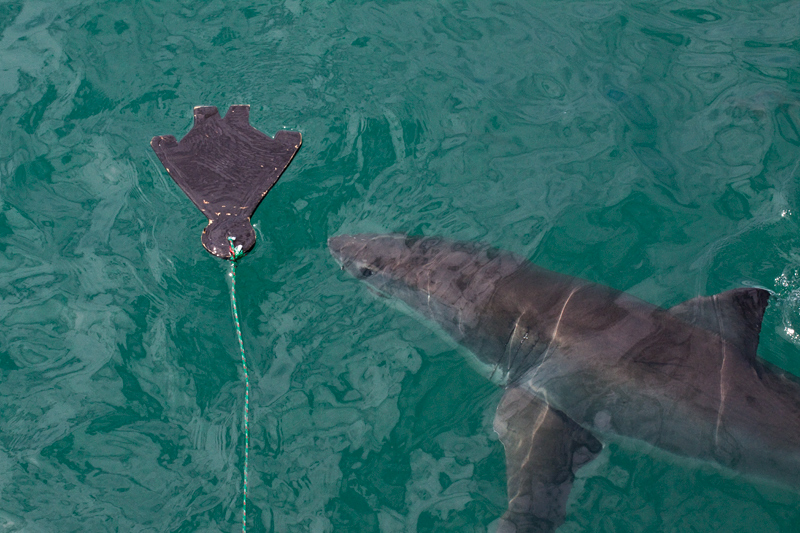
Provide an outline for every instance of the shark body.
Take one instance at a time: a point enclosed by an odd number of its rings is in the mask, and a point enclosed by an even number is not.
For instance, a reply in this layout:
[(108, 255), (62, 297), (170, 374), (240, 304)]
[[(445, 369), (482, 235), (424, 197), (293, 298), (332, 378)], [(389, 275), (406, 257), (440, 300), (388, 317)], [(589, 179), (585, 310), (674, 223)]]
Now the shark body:
[(598, 454), (604, 442), (617, 437), (636, 439), (678, 455), (700, 459), (748, 475), (800, 489), (800, 387), (797, 380), (755, 357), (762, 318), (770, 294), (763, 289), (745, 288), (693, 299), (667, 310), (611, 288), (543, 269), (514, 255), (481, 245), (395, 235), (341, 235), (328, 240), (331, 252), (344, 269), (386, 295), (396, 297), (437, 324), (473, 354), (506, 388), (493, 423), (506, 451), (509, 506), (498, 527), (498, 532), (550, 532), (562, 524), (575, 471)]

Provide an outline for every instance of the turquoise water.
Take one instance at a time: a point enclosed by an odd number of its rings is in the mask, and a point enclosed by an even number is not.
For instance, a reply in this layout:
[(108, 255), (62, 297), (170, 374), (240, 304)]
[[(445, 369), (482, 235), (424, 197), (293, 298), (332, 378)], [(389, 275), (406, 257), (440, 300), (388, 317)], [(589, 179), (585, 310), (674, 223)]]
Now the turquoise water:
[[(800, 2), (488, 2), (106, 2), (0, 2), (0, 273), (0, 528), (9, 531), (233, 531), (240, 530), (243, 386), (228, 296), (227, 265), (203, 251), (199, 238), (205, 220), (166, 174), (148, 144), (152, 136), (187, 133), (195, 105), (251, 104), (251, 123), (269, 135), (284, 127), (303, 132), (303, 148), (254, 216), (259, 244), (238, 266), (237, 288), (252, 385), (249, 531), (318, 532), (487, 531), (506, 507), (504, 451), (490, 427), (502, 391), (471, 371), (458, 349), (341, 273), (326, 250), (327, 237), (341, 232), (398, 231), (484, 241), (529, 257), (542, 266), (610, 285), (663, 306), (748, 284), (775, 291), (762, 329), (760, 355), (800, 376)], [(800, 495), (633, 445), (612, 445), (579, 473), (561, 532), (630, 531), (760, 532), (795, 531), (800, 519)]]

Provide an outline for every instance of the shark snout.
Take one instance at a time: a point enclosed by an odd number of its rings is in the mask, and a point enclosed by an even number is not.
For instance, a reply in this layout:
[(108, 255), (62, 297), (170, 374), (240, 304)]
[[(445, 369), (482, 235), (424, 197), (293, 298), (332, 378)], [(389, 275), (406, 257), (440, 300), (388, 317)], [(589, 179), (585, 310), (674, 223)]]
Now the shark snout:
[(350, 235), (345, 234), (328, 238), (328, 247), (333, 257), (339, 264), (342, 270), (346, 270), (351, 274), (358, 278), (363, 277), (358, 274), (365, 268), (365, 262), (362, 256), (368, 240), (365, 235)]
[(337, 262), (341, 264), (342, 260), (342, 256), (341, 252), (344, 244), (343, 236), (334, 236), (329, 238), (327, 242), (328, 247), (331, 254)]
[(358, 279), (364, 279), (380, 272), (384, 272), (384, 267), (388, 264), (393, 264), (400, 257), (398, 245), (404, 242), (402, 238), (394, 234), (388, 235), (363, 234), (351, 235), (343, 234), (328, 238), (328, 246), (333, 257), (340, 265), (342, 269), (347, 271)]
[(330, 237), (327, 242), (330, 252), (339, 265), (344, 269), (347, 263), (352, 262), (355, 245), (355, 240), (353, 236), (344, 234)]

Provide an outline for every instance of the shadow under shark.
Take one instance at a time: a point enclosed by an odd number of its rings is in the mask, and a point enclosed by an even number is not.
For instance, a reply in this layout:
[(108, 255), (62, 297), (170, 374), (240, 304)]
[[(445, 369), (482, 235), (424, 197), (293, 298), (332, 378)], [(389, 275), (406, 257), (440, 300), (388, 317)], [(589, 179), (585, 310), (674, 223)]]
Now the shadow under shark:
[(506, 390), (495, 415), (494, 426), (506, 450), (508, 509), (499, 521), (498, 532), (550, 532), (563, 523), (575, 471), (598, 455), (605, 441), (619, 436), (637, 439), (679, 455), (701, 459), (752, 476), (800, 489), (800, 386), (795, 380), (755, 357), (760, 329), (770, 293), (762, 289), (745, 288), (693, 299), (666, 310), (609, 287), (543, 269), (513, 255), (482, 245), (401, 235), (338, 235), (327, 242), (333, 255), (345, 270), (384, 294), (398, 298), (437, 323), (458, 342), (469, 349), (490, 376), (505, 384)]

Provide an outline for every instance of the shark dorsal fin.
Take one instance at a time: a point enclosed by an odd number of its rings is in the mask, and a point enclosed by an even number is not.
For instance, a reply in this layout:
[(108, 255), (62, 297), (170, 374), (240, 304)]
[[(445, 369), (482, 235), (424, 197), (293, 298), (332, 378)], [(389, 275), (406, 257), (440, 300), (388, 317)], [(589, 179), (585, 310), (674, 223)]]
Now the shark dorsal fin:
[(757, 349), (763, 316), (769, 297), (769, 292), (763, 289), (753, 288), (742, 288), (731, 290), (711, 296), (697, 297), (672, 307), (668, 313), (686, 322), (718, 334), (726, 341), (740, 349), (742, 353), (751, 363), (755, 363)]

